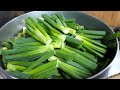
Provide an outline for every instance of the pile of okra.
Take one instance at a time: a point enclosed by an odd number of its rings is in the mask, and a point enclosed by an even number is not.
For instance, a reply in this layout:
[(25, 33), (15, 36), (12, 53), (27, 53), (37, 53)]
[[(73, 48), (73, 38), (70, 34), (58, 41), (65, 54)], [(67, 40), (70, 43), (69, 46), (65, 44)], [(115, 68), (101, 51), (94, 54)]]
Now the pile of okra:
[(25, 21), (25, 25), (20, 32), (18, 32), (16, 36), (2, 42), (1, 54), (2, 56), (2, 62), (4, 66), (5, 71), (17, 78), (24, 79), (84, 79), (88, 78), (96, 73), (99, 67), (99, 60), (103, 59), (107, 51), (107, 46), (102, 43), (102, 40), (106, 34), (106, 31), (102, 30), (96, 30), (86, 29), (85, 26), (76, 23), (75, 18), (71, 17), (72, 18), (66, 19), (65, 16), (61, 13), (54, 13), (50, 15), (44, 14), (42, 14), (42, 18), (30, 16), (25, 18), (24, 21)]

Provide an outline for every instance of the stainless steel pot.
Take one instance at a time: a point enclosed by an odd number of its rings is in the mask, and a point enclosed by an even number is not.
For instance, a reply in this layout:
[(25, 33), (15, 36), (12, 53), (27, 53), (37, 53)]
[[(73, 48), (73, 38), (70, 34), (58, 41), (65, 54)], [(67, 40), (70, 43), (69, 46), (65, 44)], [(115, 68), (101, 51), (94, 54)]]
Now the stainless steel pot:
[[(1, 27), (0, 32), (0, 42), (14, 36), (18, 31), (20, 31), (25, 24), (24, 19), (29, 16), (41, 17), (41, 15), (47, 13), (45, 14), (50, 14), (58, 12), (64, 13), (63, 14), (66, 18), (67, 19), (72, 18), (70, 17), (75, 18), (76, 22), (81, 25), (85, 26), (86, 28), (98, 30), (106, 30), (108, 36), (109, 35), (110, 35), (114, 33), (113, 29), (107, 24), (101, 20), (97, 18), (82, 12), (78, 11), (32, 11), (34, 12), (30, 12), (17, 17), (13, 19), (7, 23), (3, 26)], [(97, 78), (108, 69), (109, 69), (112, 64), (114, 61), (114, 60), (118, 55), (119, 48), (119, 44), (118, 39), (116, 39), (117, 45), (117, 47), (111, 52), (113, 52), (112, 57), (113, 55), (112, 61), (105, 69), (90, 77), (87, 79), (93, 79)], [(0, 69), (0, 73), (1, 72), (3, 77), (9, 79), (11, 78), (14, 79), (17, 77), (14, 77), (6, 72), (2, 67), (2, 65), (1, 65)], [(105, 41), (104, 39), (104, 41), (103, 44)], [(1, 43), (0, 44), (1, 47)], [(1, 63), (1, 60), (0, 62)]]

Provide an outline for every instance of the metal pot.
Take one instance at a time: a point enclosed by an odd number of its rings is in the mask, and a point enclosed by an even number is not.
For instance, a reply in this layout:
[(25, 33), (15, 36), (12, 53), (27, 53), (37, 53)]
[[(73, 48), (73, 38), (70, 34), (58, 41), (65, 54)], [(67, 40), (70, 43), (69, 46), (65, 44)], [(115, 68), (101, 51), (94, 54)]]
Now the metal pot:
[(10, 20), (17, 16), (18, 15), (20, 15), (24, 13), (24, 11), (0, 11), (0, 28), (2, 26)]
[[(107, 24), (101, 20), (96, 18), (97, 17), (94, 17), (85, 13), (78, 11), (32, 11), (34, 12), (30, 12), (17, 17), (13, 19), (7, 23), (3, 26), (1, 27), (0, 32), (0, 42), (14, 36), (14, 34), (15, 34), (22, 29), (22, 28), (25, 24), (24, 19), (29, 16), (41, 17), (41, 15), (47, 13), (45, 14), (50, 14), (58, 12), (64, 13), (63, 14), (66, 18), (67, 19), (71, 18), (71, 17), (75, 18), (76, 22), (81, 25), (85, 26), (86, 28), (98, 30), (106, 30), (108, 36), (109, 35), (110, 35), (114, 33), (113, 29)], [(116, 39), (117, 45), (117, 47), (113, 50), (111, 51), (113, 52), (112, 55), (113, 56), (112, 61), (106, 68), (94, 75), (88, 78), (88, 79), (92, 79), (99, 78), (100, 75), (110, 68), (112, 64), (118, 55), (119, 47), (119, 43), (118, 39)], [(2, 66), (1, 64), (0, 70), (0, 71), (2, 74), (4, 78), (10, 79), (10, 78), (14, 79), (17, 77), (14, 77), (6, 72), (2, 67)], [(103, 44), (105, 41), (104, 39), (104, 41)], [(1, 43), (0, 44), (1, 46)], [(0, 62), (1, 63), (1, 60)]]

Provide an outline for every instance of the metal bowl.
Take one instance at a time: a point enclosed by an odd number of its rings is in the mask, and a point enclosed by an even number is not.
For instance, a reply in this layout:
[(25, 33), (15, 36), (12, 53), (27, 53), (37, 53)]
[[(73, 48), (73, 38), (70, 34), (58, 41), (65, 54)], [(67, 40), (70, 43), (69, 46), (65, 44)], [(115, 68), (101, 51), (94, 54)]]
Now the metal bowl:
[[(34, 12), (30, 12), (17, 17), (13, 19), (7, 23), (3, 26), (1, 27), (0, 32), (0, 48), (1, 46), (1, 42), (4, 40), (9, 39), (9, 38), (14, 36), (18, 31), (22, 30), (22, 28), (25, 24), (24, 19), (29, 16), (37, 17), (41, 17), (42, 14), (47, 14), (49, 15), (53, 13), (61, 12), (66, 18), (67, 19), (71, 18), (75, 18), (76, 22), (77, 23), (86, 27), (86, 28), (98, 30), (105, 30), (107, 33), (107, 35), (110, 35), (114, 33), (114, 32), (110, 26), (101, 20), (97, 18), (82, 12), (78, 11), (32, 11)], [(93, 79), (97, 78), (108, 69), (109, 69), (112, 64), (114, 61), (114, 60), (118, 55), (119, 48), (119, 44), (118, 39), (116, 39), (117, 45), (117, 47), (113, 50), (111, 51), (113, 52), (112, 57), (113, 55), (112, 61), (106, 68), (92, 76), (87, 79)], [(14, 79), (17, 78), (9, 74), (2, 68), (2, 64), (1, 64), (2, 62), (0, 61), (0, 72), (1, 72), (3, 77), (8, 79), (10, 78)], [(105, 41), (104, 39), (104, 41), (103, 44)]]

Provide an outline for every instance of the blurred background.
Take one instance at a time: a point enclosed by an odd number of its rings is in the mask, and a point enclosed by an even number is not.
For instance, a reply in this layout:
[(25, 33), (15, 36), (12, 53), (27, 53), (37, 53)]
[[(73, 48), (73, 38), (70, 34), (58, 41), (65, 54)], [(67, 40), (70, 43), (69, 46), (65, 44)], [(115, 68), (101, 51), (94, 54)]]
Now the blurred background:
[(112, 27), (119, 27), (120, 25), (120, 11), (83, 11), (91, 15), (95, 16), (100, 19), (107, 23), (108, 24)]
[[(112, 27), (120, 26), (120, 11), (82, 11), (85, 12), (91, 15), (95, 16), (100, 19), (107, 23), (108, 24)], [(29, 11), (0, 11), (0, 27), (1, 27), (10, 20), (13, 19), (13, 18), (28, 12), (31, 12)]]

